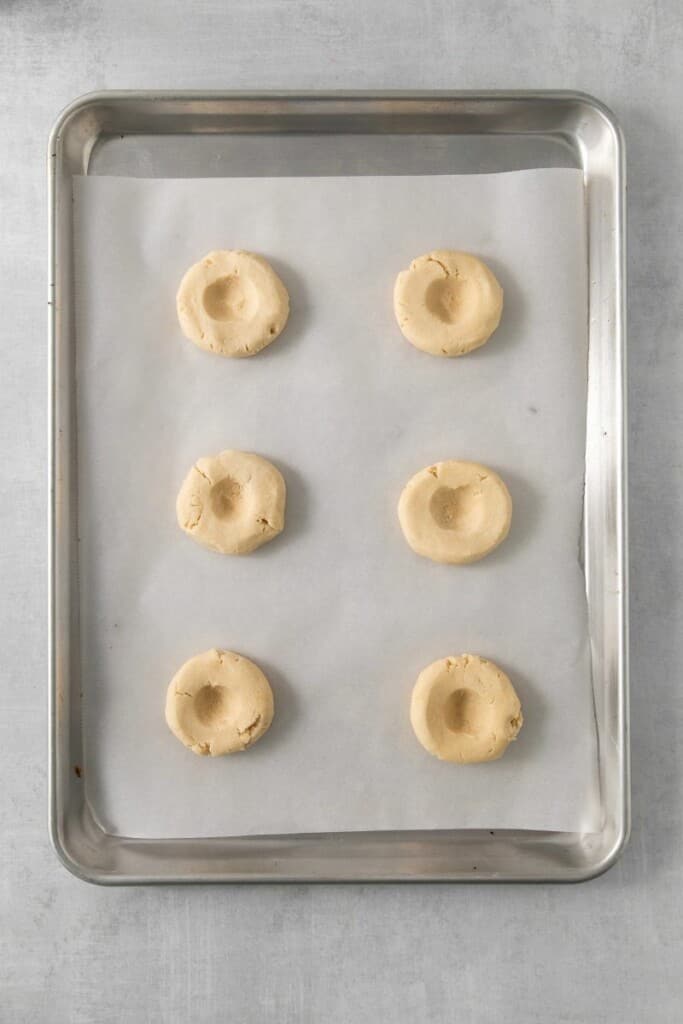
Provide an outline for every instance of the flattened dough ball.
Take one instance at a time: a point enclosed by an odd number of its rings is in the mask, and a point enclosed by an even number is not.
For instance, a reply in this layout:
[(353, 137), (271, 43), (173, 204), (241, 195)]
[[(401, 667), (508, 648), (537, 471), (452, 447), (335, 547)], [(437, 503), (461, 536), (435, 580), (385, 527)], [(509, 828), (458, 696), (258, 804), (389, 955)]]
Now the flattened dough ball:
[(212, 649), (189, 659), (175, 675), (168, 688), (165, 713), (167, 724), (176, 737), (195, 754), (217, 756), (245, 750), (256, 742), (269, 728), (274, 714), (273, 695), (267, 678), (258, 666), (248, 659), (231, 651)]
[(242, 251), (223, 250), (211, 252), (187, 271), (181, 282), (177, 296), (177, 312), (182, 332), (199, 347), (223, 356), (246, 357), (254, 355), (275, 340), (286, 324), (289, 313), (289, 296), (284, 284), (266, 260), (258, 255)]
[(412, 477), (402, 492), (398, 506), (399, 519), (406, 541), (416, 553), (440, 563), (463, 564), (479, 560), (496, 548), (507, 535), (511, 524), (512, 504), (510, 495), (502, 479), (488, 467), (472, 462), (449, 460), (427, 467)]
[(206, 547), (224, 554), (248, 554), (276, 536), (283, 530), (286, 498), (286, 484), (280, 472), (267, 460), (257, 455), (234, 450), (226, 450), (217, 455), (200, 458), (189, 472), (178, 494), (176, 505), (178, 523), (195, 541)]
[(502, 756), (510, 742), (516, 738), (523, 723), (520, 701), (508, 677), (494, 663), (476, 655), (464, 654), (435, 661), (420, 673), (412, 693), (410, 719), (417, 738), (428, 752), (443, 760), (464, 764), (495, 760)]
[(448, 250), (437, 250), (414, 259), (408, 270), (399, 273), (394, 288), (394, 310), (400, 328), (405, 337), (417, 348), (433, 355), (449, 357), (462, 355), (484, 344), (499, 325), (503, 304), (503, 291), (492, 271), (478, 258), (468, 253)]

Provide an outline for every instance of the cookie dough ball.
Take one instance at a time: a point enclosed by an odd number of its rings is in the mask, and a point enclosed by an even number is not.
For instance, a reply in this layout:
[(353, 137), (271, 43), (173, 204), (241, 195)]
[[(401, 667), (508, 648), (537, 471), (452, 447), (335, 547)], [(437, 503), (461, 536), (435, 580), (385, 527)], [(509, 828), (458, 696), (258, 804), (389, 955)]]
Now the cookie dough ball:
[(484, 344), (499, 325), (503, 304), (503, 291), (490, 269), (479, 259), (468, 253), (446, 250), (437, 250), (414, 259), (409, 268), (397, 276), (394, 292), (394, 310), (400, 328), (404, 335), (415, 347), (433, 355), (450, 357), (462, 355)]
[(267, 678), (257, 665), (248, 659), (231, 651), (213, 649), (192, 658), (183, 665), (170, 683), (167, 694), (165, 715), (168, 726), (179, 740), (196, 754), (216, 756), (242, 751), (253, 745), (269, 729), (274, 713), (273, 695)]
[(465, 655), (449, 657), (436, 661), (421, 672), (413, 690), (410, 713), (411, 723), (419, 741), (428, 752), (443, 760), (464, 764), (495, 760), (502, 756), (510, 742), (516, 738), (523, 723), (520, 701), (508, 677), (493, 663), (477, 655)]
[(399, 520), (407, 542), (416, 553), (440, 563), (463, 564), (479, 560), (496, 548), (507, 535), (511, 524), (512, 504), (510, 495), (502, 479), (490, 469), (477, 463), (452, 460), (429, 466), (413, 476), (402, 492), (398, 507)]
[(285, 286), (266, 260), (257, 255), (241, 251), (224, 250), (211, 252), (188, 270), (181, 282), (177, 297), (177, 313), (183, 333), (199, 347), (223, 356), (240, 357), (252, 356), (275, 340), (286, 324), (289, 313), (289, 297)]
[(267, 460), (254, 454), (231, 450), (226, 450), (217, 455), (200, 458), (189, 472), (179, 492), (176, 505), (178, 523), (195, 541), (215, 551), (225, 554), (248, 554), (276, 536), (283, 530), (286, 496), (285, 482), (279, 471)]

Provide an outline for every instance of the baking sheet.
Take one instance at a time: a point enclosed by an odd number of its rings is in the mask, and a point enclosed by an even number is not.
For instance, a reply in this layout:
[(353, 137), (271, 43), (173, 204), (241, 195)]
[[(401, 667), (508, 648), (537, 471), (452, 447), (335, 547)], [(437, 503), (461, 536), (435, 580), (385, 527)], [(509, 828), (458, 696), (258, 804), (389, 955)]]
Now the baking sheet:
[[(582, 174), (566, 168), (477, 176), (217, 179), (180, 181), (84, 178), (75, 182), (75, 215), (82, 665), (87, 799), (104, 828), (119, 835), (166, 837), (325, 831), (470, 827), (590, 830), (598, 825), (598, 782), (583, 578), (579, 558), (585, 432), (587, 283)], [(420, 669), (437, 657), (464, 651), (480, 652), (498, 662), (514, 679), (526, 715), (522, 734), (500, 762), (465, 768), (436, 762), (413, 738), (407, 714), (410, 691)], [(201, 352), (181, 337), (173, 307), (178, 281), (189, 264), (216, 247), (241, 247), (266, 254), (289, 287), (293, 310), (287, 330), (272, 347), (249, 361), (221, 360)], [(413, 555), (402, 538), (394, 509), (404, 482), (420, 467), (449, 456), (477, 459), (502, 473), (515, 504), (512, 533), (498, 552), (472, 567), (436, 566)], [(417, 254), (438, 246), (470, 249), (488, 260), (506, 290), (504, 321), (489, 345), (461, 360), (434, 360), (405, 343), (392, 317), (391, 294), (395, 275)], [(173, 512), (177, 488), (196, 457), (229, 447), (258, 451), (280, 466), (288, 482), (288, 527), (282, 536), (247, 559), (226, 558), (203, 550), (178, 530)], [(269, 734), (244, 756), (200, 760), (175, 742), (162, 719), (166, 685), (184, 659), (212, 645), (236, 649), (263, 665), (276, 691), (276, 720)]]

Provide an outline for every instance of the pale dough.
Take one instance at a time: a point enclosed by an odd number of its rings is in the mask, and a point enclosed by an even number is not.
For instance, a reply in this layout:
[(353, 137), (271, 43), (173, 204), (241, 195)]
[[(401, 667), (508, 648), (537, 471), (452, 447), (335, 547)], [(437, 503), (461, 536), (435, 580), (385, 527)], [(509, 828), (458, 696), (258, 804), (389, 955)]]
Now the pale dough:
[(213, 550), (226, 554), (248, 554), (283, 531), (286, 496), (286, 484), (280, 472), (267, 460), (257, 455), (233, 450), (226, 450), (217, 455), (200, 458), (189, 472), (178, 494), (176, 505), (178, 523), (195, 541)]
[(286, 324), (289, 313), (289, 297), (285, 286), (267, 261), (258, 255), (241, 251), (224, 250), (211, 252), (187, 271), (181, 282), (177, 296), (177, 313), (183, 333), (201, 348), (224, 356), (239, 357), (252, 356), (275, 340)]
[(503, 291), (491, 270), (480, 260), (469, 253), (446, 250), (437, 250), (414, 259), (408, 270), (399, 273), (394, 288), (394, 310), (400, 328), (404, 335), (415, 347), (433, 355), (450, 357), (462, 355), (484, 344), (499, 325), (503, 303)]
[(501, 478), (490, 469), (477, 463), (451, 460), (434, 464), (422, 470), (412, 477), (401, 494), (398, 507), (398, 515), (405, 538), (415, 552), (436, 562), (458, 564), (470, 563), (482, 558), (500, 544), (508, 534), (511, 521), (512, 505), (510, 494)]
[(170, 683), (167, 694), (165, 713), (167, 724), (176, 737), (196, 754), (216, 756), (242, 751), (254, 744), (269, 729), (274, 713), (273, 695), (267, 678), (258, 666), (248, 659), (231, 651), (212, 649), (192, 658), (183, 665)]
[(520, 701), (508, 677), (494, 663), (476, 655), (465, 654), (458, 657), (448, 657), (434, 662), (421, 672), (413, 690), (410, 712), (411, 723), (419, 741), (428, 752), (443, 760), (464, 764), (494, 760), (502, 756), (510, 742), (516, 738), (523, 723)]

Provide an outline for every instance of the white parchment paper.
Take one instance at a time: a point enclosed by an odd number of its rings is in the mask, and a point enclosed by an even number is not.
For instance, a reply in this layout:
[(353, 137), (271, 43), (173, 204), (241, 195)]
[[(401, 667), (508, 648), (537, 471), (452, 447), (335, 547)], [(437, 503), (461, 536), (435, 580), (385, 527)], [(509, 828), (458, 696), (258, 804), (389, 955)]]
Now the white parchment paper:
[[(577, 830), (596, 826), (598, 782), (583, 578), (578, 559), (583, 480), (586, 391), (586, 246), (581, 173), (565, 168), (476, 176), (146, 180), (88, 177), (75, 182), (82, 674), (85, 709), (85, 784), (94, 812), (107, 830), (140, 838), (350, 830), (484, 827)], [(522, 702), (526, 722), (518, 740), (498, 763), (466, 767), (441, 763), (425, 753), (413, 736), (408, 716), (410, 691), (421, 668), (437, 658), (467, 651), (487, 655), (510, 673)], [(284, 335), (257, 357), (237, 362), (205, 354), (182, 337), (175, 316), (175, 291), (185, 269), (212, 248), (245, 248), (267, 256), (290, 290), (292, 314)], [(512, 493), (514, 512), (510, 538), (488, 559), (467, 567), (437, 566), (413, 554), (400, 533), (395, 507), (404, 482), (426, 464), (453, 457), (480, 460), (500, 472)], [(392, 314), (394, 276), (417, 255), (437, 246), (471, 250), (489, 262), (505, 288), (504, 320), (488, 345), (463, 359), (441, 360), (420, 353), (402, 338)], [(238, 650), (261, 664), (275, 689), (276, 717), (269, 734), (248, 753), (220, 759), (197, 758), (172, 738), (162, 715), (167, 684), (183, 660), (214, 645)], [(280, 467), (289, 485), (285, 534), (247, 558), (224, 557), (202, 549), (177, 528), (174, 508), (177, 489), (196, 458), (230, 447), (259, 452)]]

